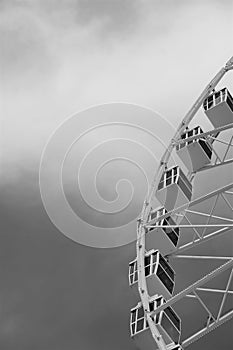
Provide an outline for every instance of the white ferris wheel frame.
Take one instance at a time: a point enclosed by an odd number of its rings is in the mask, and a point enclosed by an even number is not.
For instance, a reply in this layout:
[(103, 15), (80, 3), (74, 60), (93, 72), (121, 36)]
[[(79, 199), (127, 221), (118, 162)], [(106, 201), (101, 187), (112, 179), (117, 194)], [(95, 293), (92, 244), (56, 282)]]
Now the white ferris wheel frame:
[[(227, 72), (233, 69), (233, 57), (231, 57), (224, 66), (215, 76), (207, 86), (183, 119), (170, 143), (162, 157), (153, 181), (148, 195), (144, 202), (142, 212), (137, 225), (137, 241), (136, 246), (138, 270), (138, 290), (144, 311), (150, 330), (159, 350), (168, 350), (170, 347), (166, 345), (158, 329), (153, 321), (152, 317), (167, 307), (172, 305), (179, 300), (185, 297), (196, 298), (208, 314), (208, 321), (205, 327), (182, 342), (181, 347), (185, 348), (192, 343), (224, 323), (233, 317), (233, 309), (222, 316), (221, 314), (227, 295), (233, 293), (229, 288), (233, 273), (232, 269), (225, 289), (210, 289), (202, 287), (206, 282), (230, 268), (233, 268), (233, 257), (227, 257), (191, 256), (179, 255), (178, 253), (204, 242), (228, 231), (233, 227), (233, 220), (212, 215), (218, 199), (221, 196), (231, 210), (233, 210), (225, 194), (233, 194), (230, 190), (232, 189), (233, 183), (192, 201), (188, 203), (193, 205), (212, 197), (216, 196), (210, 214), (205, 214), (180, 207), (168, 212), (164, 215), (151, 221), (148, 221), (150, 210), (150, 202), (158, 186), (160, 177), (166, 168), (172, 152), (175, 146), (183, 141), (179, 138), (181, 134), (189, 124), (202, 104), (205, 99), (213, 90)], [(177, 248), (169, 257), (176, 256), (177, 258), (202, 259), (207, 259), (214, 258), (226, 260), (222, 265), (170, 299), (151, 313), (149, 307), (149, 296), (148, 292), (144, 266), (145, 240), (146, 228), (153, 227), (164, 218), (182, 211), (182, 208), (186, 212), (195, 213), (201, 215), (206, 215), (209, 217), (205, 225), (192, 225), (190, 221), (187, 225), (173, 225), (176, 227), (185, 227), (193, 228), (194, 232), (194, 236), (192, 241)], [(224, 294), (218, 312), (217, 317), (214, 317), (210, 310), (197, 293), (198, 290), (203, 290), (210, 293), (215, 292)], [(206, 137), (214, 139), (217, 132), (233, 128), (233, 123), (222, 127), (216, 128), (210, 131), (184, 139), (186, 142), (195, 139)], [(229, 149), (233, 144), (233, 135), (227, 147), (225, 155), (222, 159), (216, 154), (216, 160), (214, 164), (205, 166), (202, 170), (233, 162), (233, 159), (226, 160), (226, 156)], [(208, 227), (215, 227), (216, 231), (206, 235), (200, 235), (196, 229), (200, 226), (204, 228), (204, 232)], [(210, 225), (210, 218), (212, 217), (221, 220), (229, 221), (229, 223)], [(163, 225), (158, 225), (161, 227), (168, 227)]]

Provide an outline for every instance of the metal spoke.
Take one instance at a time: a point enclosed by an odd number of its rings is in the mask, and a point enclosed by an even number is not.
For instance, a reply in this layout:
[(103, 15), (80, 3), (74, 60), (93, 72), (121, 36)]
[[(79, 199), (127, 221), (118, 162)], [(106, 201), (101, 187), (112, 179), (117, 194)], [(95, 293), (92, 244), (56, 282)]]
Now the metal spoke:
[(212, 313), (211, 313), (209, 309), (203, 301), (199, 295), (198, 297), (198, 293), (197, 295), (196, 291), (193, 292), (196, 297), (200, 303), (207, 312), (208, 314), (211, 318), (212, 319), (215, 321), (216, 320)]
[(229, 146), (228, 151), (230, 147), (233, 147), (233, 144), (231, 144), (232, 138), (230, 142), (231, 143), (228, 143), (218, 139), (218, 138), (211, 136), (208, 137), (222, 144)]
[(168, 254), (168, 257), (170, 257), (174, 256), (183, 251), (185, 251), (191, 248), (207, 241), (225, 233), (229, 231), (232, 228), (227, 227), (213, 232), (204, 236), (204, 237), (200, 239), (196, 239), (194, 242), (190, 242), (178, 247), (173, 253)]
[[(196, 236), (200, 238), (201, 238), (201, 236), (198, 232), (195, 227), (193, 227), (191, 228), (193, 229)], [(192, 226), (191, 222), (190, 221), (187, 217), (186, 215), (185, 218), (191, 226)], [(193, 242), (195, 239), (195, 235), (193, 238)], [(180, 225), (179, 227), (181, 227)]]
[[(218, 189), (211, 192), (205, 195), (189, 202), (189, 207), (191, 207), (202, 202), (211, 198), (218, 194), (226, 191), (232, 188), (233, 187), (233, 183), (232, 183)], [(166, 214), (162, 215), (158, 218), (151, 220), (146, 223), (146, 227), (147, 226), (151, 225), (161, 220), (177, 213), (181, 212), (186, 209), (186, 204), (167, 212)]]
[(230, 312), (223, 316), (217, 321), (207, 326), (184, 341), (182, 343), (182, 347), (185, 348), (187, 347), (195, 341), (196, 341), (202, 337), (206, 334), (207, 334), (231, 319), (233, 316), (233, 311), (230, 311)]
[(218, 321), (221, 315), (224, 304), (228, 293), (228, 291), (230, 287), (230, 283), (232, 278), (233, 272), (233, 271), (232, 269), (228, 280), (228, 281), (224, 295), (222, 300), (221, 305), (219, 309), (219, 312), (217, 317), (217, 321)]
[(174, 258), (191, 259), (208, 259), (225, 260), (229, 260), (233, 259), (233, 257), (219, 256), (205, 256), (199, 255), (201, 256), (193, 255), (175, 255)]
[(206, 170), (215, 168), (223, 165), (227, 165), (233, 163), (233, 159), (228, 159), (230, 160), (224, 160), (223, 162), (223, 160), (218, 163), (207, 165), (206, 165), (198, 170), (198, 172), (201, 172)]
[(188, 213), (194, 214), (207, 217), (212, 216), (210, 217), (215, 219), (233, 222), (233, 219), (225, 218), (227, 217), (222, 217), (210, 214), (208, 214), (196, 211), (190, 210), (189, 209), (185, 211)]
[[(233, 224), (229, 224), (227, 223), (225, 224), (183, 224), (169, 225), (146, 225), (146, 228), (178, 228), (176, 227), (183, 228), (204, 228), (221, 227), (233, 227)], [(199, 234), (198, 236), (200, 237)]]
[[(225, 290), (218, 289), (208, 288), (202, 288), (200, 287), (195, 290), (207, 292), (220, 293), (225, 293)], [(233, 291), (229, 290), (228, 289), (228, 294), (232, 294), (233, 296)]]
[(160, 306), (154, 311), (150, 313), (150, 316), (153, 317), (161, 311), (167, 307), (172, 305), (183, 298), (184, 297), (192, 292), (198, 287), (202, 286), (203, 285), (221, 273), (225, 271), (229, 268), (233, 266), (233, 260), (231, 259), (222, 265), (218, 268), (214, 270), (190, 286), (174, 296), (170, 299), (164, 304)]
[(230, 124), (219, 127), (214, 129), (207, 132), (202, 133), (198, 135), (187, 137), (189, 138), (181, 139), (179, 138), (178, 140), (174, 141), (173, 140), (173, 145), (175, 146), (180, 144), (184, 142), (185, 139), (185, 142), (196, 140), (200, 139), (206, 136), (212, 135), (217, 133), (223, 131), (233, 128), (233, 123), (230, 123)]
[(231, 205), (223, 193), (221, 193), (221, 195), (224, 200), (228, 206), (231, 210), (232, 212), (233, 210), (233, 209)]
[(230, 148), (231, 145), (232, 147), (231, 143), (233, 139), (233, 135), (231, 138), (228, 146), (224, 156), (223, 159), (224, 162), (225, 160), (227, 155)]

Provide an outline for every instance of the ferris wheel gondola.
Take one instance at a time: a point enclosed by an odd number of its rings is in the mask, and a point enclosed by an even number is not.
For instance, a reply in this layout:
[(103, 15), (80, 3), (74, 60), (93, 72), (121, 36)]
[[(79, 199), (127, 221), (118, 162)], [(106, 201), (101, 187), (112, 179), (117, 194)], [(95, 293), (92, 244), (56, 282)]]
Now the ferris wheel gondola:
[(202, 127), (198, 126), (181, 134), (181, 139), (184, 141), (176, 146), (176, 152), (186, 167), (191, 173), (195, 172), (199, 170), (206, 165), (211, 163), (211, 159), (213, 151), (212, 148), (212, 143), (208, 142), (205, 137), (200, 138), (196, 139), (195, 138), (187, 142), (186, 139), (196, 135), (202, 136), (203, 132)]
[(176, 225), (175, 220), (170, 216), (160, 220), (155, 222), (155, 220), (166, 214), (167, 214), (167, 210), (163, 207), (154, 210), (152, 207), (149, 217), (149, 221), (153, 224), (154, 221), (156, 225), (146, 228), (146, 249), (147, 251), (156, 247), (164, 256), (174, 251), (177, 246), (179, 239), (180, 231), (179, 227), (170, 227)]
[[(175, 282), (175, 271), (171, 268), (169, 264), (158, 250), (152, 250), (145, 253), (145, 260), (144, 264), (145, 268), (145, 276), (147, 280), (148, 292), (150, 296), (154, 296), (156, 294), (163, 295), (167, 299), (171, 298), (172, 294), (174, 290)], [(138, 273), (137, 264), (137, 259), (129, 264), (129, 282), (131, 287), (137, 292)]]
[[(156, 326), (159, 330), (164, 339), (167, 346), (172, 346), (179, 343), (180, 339), (181, 329), (181, 321), (173, 309), (169, 306), (153, 317), (153, 321)], [(137, 343), (140, 343), (143, 349), (148, 350), (155, 349), (153, 337), (152, 337), (150, 332), (148, 323), (145, 316), (143, 307), (141, 302), (131, 310), (130, 325), (131, 335), (133, 339), (135, 339)], [(154, 311), (160, 306), (166, 303), (166, 301), (163, 296), (155, 296), (149, 299), (149, 303), (150, 311)]]

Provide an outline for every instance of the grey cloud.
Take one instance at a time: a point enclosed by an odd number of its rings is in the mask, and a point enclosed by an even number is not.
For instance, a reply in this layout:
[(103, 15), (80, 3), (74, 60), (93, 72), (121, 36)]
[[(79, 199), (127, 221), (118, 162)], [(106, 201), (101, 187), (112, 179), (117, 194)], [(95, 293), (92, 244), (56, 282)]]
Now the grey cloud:
[(59, 2), (53, 1), (8, 1), (10, 2), (1, 1), (0, 26), (0, 47), (1, 51), (0, 64), (2, 68), (3, 80), (3, 87), (10, 86), (14, 91), (14, 84), (33, 84), (33, 88), (44, 82), (53, 81), (59, 75), (64, 63), (64, 58), (68, 56), (68, 50), (72, 54), (83, 56), (83, 52), (88, 46), (93, 47), (95, 52), (108, 42), (108, 45), (119, 36), (127, 37), (130, 33), (134, 34), (138, 25), (139, 17), (139, 3), (127, 1), (63, 1)]
[(62, 26), (66, 24), (67, 28), (74, 25), (78, 26), (87, 26), (94, 22), (99, 22), (100, 26), (104, 27), (105, 35), (108, 35), (111, 31), (115, 32), (128, 31), (127, 27), (131, 27), (131, 31), (135, 31), (135, 27), (140, 19), (140, 10), (142, 3), (140, 0), (133, 1), (127, 0), (121, 0), (117, 1), (113, 0), (63, 0), (58, 2), (51, 0), (47, 1), (39, 0), (31, 2), (31, 1), (14, 1), (3, 1), (1, 6), (5, 11), (9, 11), (9, 15), (12, 10), (23, 11), (28, 11), (35, 14), (40, 18), (46, 20), (52, 24), (56, 24)]

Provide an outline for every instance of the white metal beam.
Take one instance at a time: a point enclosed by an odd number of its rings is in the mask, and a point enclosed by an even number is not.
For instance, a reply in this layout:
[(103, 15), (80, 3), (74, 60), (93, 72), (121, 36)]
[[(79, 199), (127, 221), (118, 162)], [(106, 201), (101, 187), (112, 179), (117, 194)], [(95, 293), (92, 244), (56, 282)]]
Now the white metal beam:
[(175, 258), (190, 259), (205, 259), (222, 260), (229, 260), (233, 259), (233, 257), (221, 256), (210, 256), (194, 255), (176, 255)]
[(201, 172), (206, 170), (211, 169), (218, 167), (222, 165), (227, 165), (233, 163), (233, 159), (226, 160), (222, 160), (219, 158), (220, 159), (218, 164), (217, 162), (214, 164), (212, 164), (206, 165), (199, 169), (197, 172)]
[(210, 214), (200, 212), (191, 210), (186, 210), (186, 213), (189, 213), (198, 215), (207, 217), (220, 220), (229, 221), (233, 222), (233, 219), (231, 219), (224, 217), (217, 216), (210, 213)]
[(233, 316), (233, 310), (232, 310), (220, 318), (219, 320), (208, 325), (204, 328), (198, 332), (193, 335), (182, 342), (182, 347), (185, 348), (187, 347), (195, 341), (196, 341), (213, 330), (220, 326), (231, 319)]
[[(205, 288), (199, 287), (195, 289), (198, 291), (208, 292), (212, 293), (210, 292), (215, 293), (225, 293), (225, 290), (213, 288)], [(228, 294), (232, 294), (233, 296), (233, 291), (229, 290), (228, 289)]]
[(174, 252), (169, 254), (168, 257), (172, 257), (176, 255), (176, 254), (187, 250), (191, 248), (207, 241), (225, 233), (231, 229), (230, 227), (228, 227), (212, 232), (211, 233), (206, 235), (200, 239), (199, 238), (195, 240), (182, 245), (177, 248), (176, 249)]
[(150, 228), (178, 228), (176, 227), (183, 228), (201, 228), (224, 227), (233, 227), (233, 224), (229, 224), (228, 223), (224, 224), (185, 224), (167, 225), (149, 225), (145, 227)]
[(185, 289), (174, 296), (170, 299), (164, 304), (160, 306), (154, 311), (150, 312), (150, 316), (153, 317), (158, 313), (167, 307), (172, 305), (183, 298), (184, 297), (194, 291), (199, 287), (203, 285), (215, 277), (229, 268), (233, 267), (233, 259), (231, 259), (216, 269), (191, 285)]
[[(189, 138), (181, 139), (180, 138), (176, 141), (173, 141), (174, 146), (175, 145), (182, 144), (182, 143), (194, 140), (197, 140), (207, 136), (210, 136), (219, 132), (227, 130), (233, 128), (233, 123), (232, 123), (225, 125), (211, 130), (207, 132), (201, 133), (201, 134), (188, 137)], [(217, 137), (216, 140), (218, 140)]]

